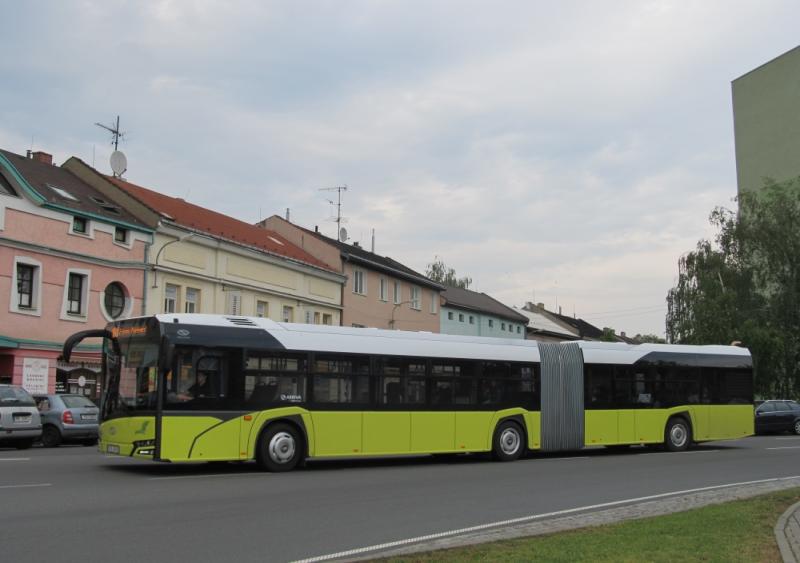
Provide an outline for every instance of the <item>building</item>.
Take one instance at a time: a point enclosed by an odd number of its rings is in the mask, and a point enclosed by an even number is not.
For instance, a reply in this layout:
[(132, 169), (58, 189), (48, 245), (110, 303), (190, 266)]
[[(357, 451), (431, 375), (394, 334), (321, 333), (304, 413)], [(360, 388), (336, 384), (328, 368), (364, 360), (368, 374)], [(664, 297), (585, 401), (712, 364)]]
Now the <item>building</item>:
[[(542, 303), (535, 304), (528, 302), (523, 308), (524, 311), (532, 312), (546, 318), (555, 324), (560, 327), (559, 332), (565, 329), (575, 337), (570, 339), (576, 339), (594, 341), (601, 341), (605, 334), (604, 330), (593, 325), (582, 319), (575, 317), (571, 317), (546, 310)], [(624, 332), (621, 336), (614, 334), (615, 341), (624, 342), (628, 340)]]
[(261, 222), (259, 226), (276, 231), (293, 243), (323, 261), (338, 264), (338, 269), (346, 278), (347, 282), (342, 288), (341, 302), (343, 306), (342, 326), (386, 328), (405, 330), (439, 332), (439, 296), (443, 286), (390, 258), (362, 248), (358, 243), (349, 244), (324, 236), (316, 229), (312, 231), (298, 226), (275, 215)]
[(771, 178), (779, 182), (800, 176), (800, 46), (799, 46), (732, 81), (735, 145), (738, 191), (757, 190), (763, 185), (764, 178)]
[(526, 335), (525, 328), (529, 319), (517, 311), (508, 307), (486, 294), (459, 288), (449, 287), (442, 294), (442, 302), (440, 319), (441, 333), (476, 336), (525, 339)]
[(155, 230), (155, 239), (147, 257), (146, 314), (169, 312), (210, 313), (267, 317), (277, 321), (338, 325), (341, 318), (341, 287), (345, 279), (334, 267), (314, 257), (279, 234), (173, 197), (168, 196), (121, 179), (103, 175), (74, 157), (65, 166), (100, 190), (115, 195)]
[(104, 327), (109, 321), (142, 314), (144, 310), (144, 287), (145, 257), (152, 238), (152, 229), (126, 210), (118, 201), (96, 190), (65, 168), (53, 165), (51, 155), (43, 152), (30, 153), (28, 157), (0, 150), (0, 295), (6, 296), (7, 305), (0, 306), (0, 383), (20, 384), (32, 392), (77, 392), (93, 398), (98, 396), (97, 375), (100, 371), (100, 345), (80, 347), (69, 364), (58, 360), (64, 340), (74, 332)]
[(569, 324), (560, 320), (545, 310), (543, 304), (535, 305), (531, 303), (527, 303), (524, 309), (514, 309), (529, 319), (526, 328), (526, 339), (547, 342), (555, 342), (579, 340), (578, 330)]

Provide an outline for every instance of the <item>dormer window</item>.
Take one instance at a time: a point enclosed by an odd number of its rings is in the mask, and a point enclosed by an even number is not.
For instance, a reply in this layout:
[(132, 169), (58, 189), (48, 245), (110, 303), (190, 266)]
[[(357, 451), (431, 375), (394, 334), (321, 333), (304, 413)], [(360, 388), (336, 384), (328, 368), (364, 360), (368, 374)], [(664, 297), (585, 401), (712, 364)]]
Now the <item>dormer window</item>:
[(76, 216), (73, 219), (73, 232), (80, 234), (88, 234), (88, 222), (85, 218)]
[(16, 192), (10, 184), (8, 180), (0, 173), (0, 194), (13, 196), (17, 196)]
[(77, 202), (80, 200), (63, 188), (50, 184), (46, 184), (47, 187), (61, 197), (73, 201)]

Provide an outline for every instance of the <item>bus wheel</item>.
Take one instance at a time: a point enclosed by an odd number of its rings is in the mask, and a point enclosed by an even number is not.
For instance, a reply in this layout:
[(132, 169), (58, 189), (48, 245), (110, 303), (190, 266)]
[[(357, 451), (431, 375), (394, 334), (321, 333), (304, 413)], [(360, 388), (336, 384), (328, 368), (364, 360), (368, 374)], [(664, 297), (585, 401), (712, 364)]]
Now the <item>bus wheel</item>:
[(667, 450), (673, 452), (686, 451), (689, 447), (692, 437), (691, 432), (691, 428), (686, 420), (681, 417), (673, 417), (668, 421), (665, 432), (665, 446)]
[(794, 434), (799, 435), (800, 435), (800, 419), (796, 420), (793, 427), (794, 433)]
[(502, 422), (497, 428), (493, 440), (493, 456), (496, 460), (503, 461), (513, 461), (519, 459), (524, 449), (524, 435), (520, 427), (517, 423), (510, 421)]
[(278, 423), (268, 427), (259, 440), (257, 455), (258, 465), (263, 469), (274, 472), (290, 471), (297, 466), (303, 456), (303, 440), (296, 428), (288, 424)]

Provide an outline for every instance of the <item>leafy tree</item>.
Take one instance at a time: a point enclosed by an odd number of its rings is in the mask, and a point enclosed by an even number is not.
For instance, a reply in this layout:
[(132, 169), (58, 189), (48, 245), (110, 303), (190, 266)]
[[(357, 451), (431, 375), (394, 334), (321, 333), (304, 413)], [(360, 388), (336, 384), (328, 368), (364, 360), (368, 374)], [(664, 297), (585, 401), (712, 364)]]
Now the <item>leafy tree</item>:
[(447, 267), (440, 258), (436, 257), (434, 262), (427, 264), (426, 275), (429, 279), (447, 286), (464, 289), (468, 289), (472, 283), (472, 279), (466, 276), (459, 278), (453, 268)]
[(603, 333), (601, 337), (600, 336), (600, 341), (607, 342), (616, 342), (618, 341), (615, 333), (615, 329), (607, 327), (603, 327), (602, 331)]
[(768, 181), (760, 191), (742, 193), (739, 198), (739, 213), (719, 207), (712, 212), (710, 221), (718, 230), (714, 243), (701, 239), (695, 250), (680, 257), (678, 283), (668, 292), (667, 335), (670, 342), (697, 344), (729, 344), (736, 341), (751, 349), (756, 375), (756, 389), (761, 395), (790, 397), (800, 395), (800, 177), (783, 183)]
[(637, 334), (631, 339), (637, 343), (666, 343), (666, 340), (654, 334)]

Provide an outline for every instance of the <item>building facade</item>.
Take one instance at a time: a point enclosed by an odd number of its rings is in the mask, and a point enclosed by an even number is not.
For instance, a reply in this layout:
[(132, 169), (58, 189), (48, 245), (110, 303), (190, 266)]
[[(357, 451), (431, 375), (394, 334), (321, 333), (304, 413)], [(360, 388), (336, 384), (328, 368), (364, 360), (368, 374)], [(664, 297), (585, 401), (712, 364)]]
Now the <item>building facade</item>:
[(737, 182), (739, 192), (757, 190), (762, 187), (766, 177), (780, 182), (800, 176), (800, 94), (800, 46), (789, 51), (734, 80), (732, 86)]
[(517, 311), (504, 305), (486, 294), (458, 288), (448, 287), (442, 294), (442, 303), (440, 319), (442, 333), (475, 336), (506, 338), (525, 339), (526, 335), (525, 329), (528, 319)]
[(356, 244), (347, 244), (325, 236), (318, 232), (302, 228), (278, 216), (273, 216), (261, 222), (258, 226), (275, 231), (321, 260), (338, 265), (338, 270), (344, 275), (346, 282), (342, 289), (342, 326), (369, 327), (419, 331), (440, 332), (439, 314), (441, 285), (389, 257), (381, 256)]
[(152, 238), (152, 230), (128, 212), (118, 202), (95, 190), (66, 169), (53, 165), (50, 154), (39, 152), (25, 156), (0, 150), (0, 295), (5, 296), (6, 303), (0, 305), (0, 382), (22, 385), (31, 392), (75, 392), (97, 399), (100, 367), (100, 345), (78, 347), (69, 364), (58, 360), (64, 340), (74, 332), (104, 327), (109, 321), (143, 314), (145, 257)]

